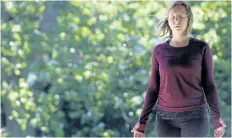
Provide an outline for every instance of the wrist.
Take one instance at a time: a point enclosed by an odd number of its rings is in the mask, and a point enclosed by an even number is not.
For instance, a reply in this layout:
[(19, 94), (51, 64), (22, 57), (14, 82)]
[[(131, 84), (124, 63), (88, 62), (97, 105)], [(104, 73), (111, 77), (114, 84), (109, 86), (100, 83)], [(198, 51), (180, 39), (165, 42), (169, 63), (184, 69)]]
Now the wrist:
[(224, 122), (221, 117), (217, 117), (219, 118), (213, 118), (214, 127), (214, 131), (215, 130), (220, 127), (226, 127), (226, 126)]
[(138, 122), (136, 125), (135, 131), (137, 131), (141, 133), (145, 133), (146, 127), (146, 123), (144, 123)]
[(214, 130), (220, 127), (221, 125), (219, 121), (219, 118), (213, 118), (213, 122)]

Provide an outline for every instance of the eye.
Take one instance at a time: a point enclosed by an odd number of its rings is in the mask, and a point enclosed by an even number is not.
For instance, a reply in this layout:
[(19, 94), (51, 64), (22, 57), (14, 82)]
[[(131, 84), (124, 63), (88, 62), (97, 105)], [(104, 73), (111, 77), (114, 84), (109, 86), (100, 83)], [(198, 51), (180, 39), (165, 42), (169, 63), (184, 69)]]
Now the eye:
[(180, 16), (178, 17), (182, 19), (183, 19), (187, 17), (187, 16), (182, 15)]
[(175, 16), (171, 16), (171, 19), (174, 20), (175, 18)]

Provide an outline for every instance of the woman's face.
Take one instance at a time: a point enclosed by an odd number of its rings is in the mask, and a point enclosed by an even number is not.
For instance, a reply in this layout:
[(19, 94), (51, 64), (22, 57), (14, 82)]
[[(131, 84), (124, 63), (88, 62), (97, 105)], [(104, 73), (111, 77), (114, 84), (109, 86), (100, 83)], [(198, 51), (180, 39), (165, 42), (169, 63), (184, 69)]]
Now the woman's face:
[(168, 23), (172, 31), (173, 35), (180, 35), (186, 30), (188, 22), (188, 18), (186, 10), (184, 6), (180, 5), (176, 5), (169, 11), (168, 16)]

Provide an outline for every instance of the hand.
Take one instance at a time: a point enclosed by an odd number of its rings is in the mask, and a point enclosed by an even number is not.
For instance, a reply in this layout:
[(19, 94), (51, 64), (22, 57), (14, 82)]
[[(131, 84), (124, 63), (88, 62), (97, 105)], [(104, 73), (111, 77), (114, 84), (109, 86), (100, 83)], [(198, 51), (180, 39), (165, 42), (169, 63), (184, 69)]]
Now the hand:
[(134, 133), (134, 138), (144, 138), (145, 137), (144, 133), (139, 132), (137, 131), (133, 131)]
[(140, 132), (137, 130), (135, 129), (139, 128), (139, 124), (137, 123), (134, 128), (133, 128), (131, 132), (135, 133), (134, 134), (134, 138), (144, 138), (145, 137), (144, 133)]
[(214, 130), (214, 137), (216, 138), (220, 138), (224, 135), (225, 131), (225, 129), (226, 125), (224, 121), (220, 118), (219, 121), (222, 125), (222, 126)]

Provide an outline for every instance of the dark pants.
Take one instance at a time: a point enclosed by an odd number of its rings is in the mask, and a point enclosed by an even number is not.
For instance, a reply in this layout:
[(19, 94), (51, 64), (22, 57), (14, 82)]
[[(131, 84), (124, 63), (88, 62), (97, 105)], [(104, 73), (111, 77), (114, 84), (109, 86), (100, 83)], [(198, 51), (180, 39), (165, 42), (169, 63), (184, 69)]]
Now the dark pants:
[(208, 117), (206, 118), (201, 118), (185, 120), (169, 120), (157, 119), (156, 117), (156, 129), (157, 137), (206, 137), (208, 136), (209, 124), (209, 119)]

